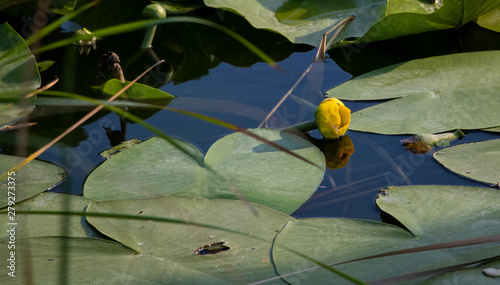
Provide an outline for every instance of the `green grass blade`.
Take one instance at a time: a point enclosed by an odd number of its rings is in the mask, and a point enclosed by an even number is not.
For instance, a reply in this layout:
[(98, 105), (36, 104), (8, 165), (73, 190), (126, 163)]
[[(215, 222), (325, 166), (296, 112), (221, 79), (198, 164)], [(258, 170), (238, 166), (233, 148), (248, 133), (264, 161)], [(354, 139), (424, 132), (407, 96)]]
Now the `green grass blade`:
[[(162, 106), (148, 105), (152, 108), (169, 110), (175, 112), (194, 117), (207, 122), (226, 128), (243, 133), (246, 135), (263, 142), (275, 148), (299, 159), (319, 169), (323, 168), (306, 158), (297, 154), (278, 144), (255, 134), (245, 129), (228, 122), (205, 115), (193, 112)], [(104, 105), (107, 109), (116, 113), (124, 118), (139, 124), (171, 143), (177, 148), (176, 142), (174, 141), (160, 130), (154, 126), (149, 124), (138, 117), (116, 106), (116, 103), (112, 103), (105, 101), (97, 100), (80, 95), (65, 92), (55, 91), (45, 91), (40, 94), (44, 94), (81, 100), (97, 105)], [(189, 153), (181, 147), (180, 150), (189, 155)], [(200, 161), (196, 160), (200, 165), (205, 166)], [(142, 103), (141, 106), (148, 106)]]
[(257, 47), (241, 36), (227, 28), (221, 25), (202, 19), (193, 17), (181, 16), (169, 17), (171, 18), (152, 20), (143, 20), (109, 27), (93, 31), (93, 34), (89, 35), (74, 36), (57, 42), (45, 45), (34, 51), (40, 53), (71, 44), (80, 40), (88, 40), (94, 37), (103, 37), (125, 33), (157, 25), (172, 23), (191, 23), (200, 24), (212, 27), (221, 31), (227, 34), (235, 39), (245, 46), (263, 61), (269, 64), (273, 67), (277, 66), (274, 60)]
[[(16, 213), (21, 214), (51, 215), (56, 215), (79, 216), (85, 217), (87, 216), (107, 218), (139, 220), (154, 221), (170, 223), (183, 224), (185, 225), (196, 226), (224, 231), (231, 233), (240, 235), (267, 243), (271, 243), (273, 247), (275, 245), (271, 242), (261, 237), (255, 235), (223, 227), (203, 223), (191, 222), (187, 220), (163, 217), (138, 215), (119, 214), (109, 213), (97, 213), (87, 212), (83, 213), (78, 211), (16, 211)], [(364, 285), (365, 283), (330, 266), (320, 261), (285, 246), (279, 246), (279, 248), (303, 258), (314, 263), (323, 268), (356, 284)], [(0, 214), (6, 214), (6, 211), (0, 211)]]
[(58, 91), (49, 91), (51, 90), (40, 93), (43, 95), (49, 95), (68, 98), (76, 99), (88, 102), (95, 105), (104, 105), (104, 109), (105, 108), (116, 113), (122, 117), (135, 123), (139, 124), (173, 145), (175, 147), (187, 155), (201, 166), (206, 167), (204, 161), (193, 155), (186, 149), (162, 131), (156, 127), (146, 122), (140, 118), (118, 107), (107, 101), (103, 101), (94, 99), (80, 95), (75, 94), (66, 92)]

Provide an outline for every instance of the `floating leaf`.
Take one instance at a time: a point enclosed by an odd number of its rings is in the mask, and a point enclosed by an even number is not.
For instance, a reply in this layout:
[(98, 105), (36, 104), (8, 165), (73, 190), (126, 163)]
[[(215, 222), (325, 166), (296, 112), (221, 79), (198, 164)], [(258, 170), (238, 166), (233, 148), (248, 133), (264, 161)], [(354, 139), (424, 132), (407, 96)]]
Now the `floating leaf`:
[[(138, 256), (131, 250), (118, 243), (107, 240), (88, 238), (42, 237), (40, 238), (24, 238), (16, 240), (15, 263), (15, 278), (6, 274), (12, 271), (8, 268), (11, 249), (7, 248), (7, 243), (1, 243), (0, 254), (6, 258), (1, 259), (0, 264), (5, 270), (5, 274), (0, 274), (0, 283), (5, 284), (20, 285), (28, 283), (39, 284), (52, 284), (62, 280), (68, 284), (157, 284), (170, 279), (169, 273), (174, 278), (177, 267), (152, 257)], [(22, 266), (22, 264), (29, 264), (29, 266)]]
[[(59, 237), (21, 238), (16, 240), (16, 278), (9, 277), (7, 273), (0, 275), (0, 284), (26, 284), (28, 279), (34, 284), (52, 284), (58, 278), (62, 278), (69, 284), (246, 284), (276, 275), (270, 256), (272, 241), (277, 232), (291, 217), (260, 205), (253, 205), (259, 214), (255, 215), (249, 211), (246, 204), (240, 201), (217, 200), (171, 197), (146, 199), (113, 201), (93, 203), (89, 206), (88, 212), (147, 215), (189, 220), (193, 222), (204, 223), (248, 233), (264, 240), (258, 240), (247, 236), (220, 230), (147, 220), (118, 219), (95, 217), (87, 217), (91, 223), (109, 236), (123, 243), (89, 238), (67, 238)], [(197, 248), (215, 242), (224, 242), (230, 249), (213, 254), (199, 255), (195, 253)], [(9, 255), (8, 243), (0, 243), (1, 266), (8, 271)], [(137, 250), (140, 254), (123, 246), (123, 244)], [(21, 266), (23, 262), (29, 262), (30, 267)]]
[(111, 147), (111, 148), (101, 152), (100, 155), (105, 158), (108, 159), (114, 155), (127, 149), (134, 145), (135, 145), (142, 142), (143, 141), (135, 139), (132, 139), (125, 141), (115, 146)]
[(491, 184), (497, 184), (500, 180), (499, 162), (500, 160), (500, 139), (496, 139), (479, 142), (463, 144), (446, 148), (434, 153), (433, 157), (446, 168), (453, 172), (471, 179)]
[[(40, 86), (40, 77), (35, 59), (33, 55), (21, 36), (14, 31), (7, 23), (0, 24), (0, 67), (0, 98), (15, 98), (25, 95), (34, 91)], [(32, 112), (35, 105), (22, 102), (26, 104), (18, 103), (14, 104), (4, 103), (0, 103), (0, 129), (13, 124), (17, 120), (28, 115)]]
[(495, 132), (500, 132), (500, 127), (495, 127), (491, 128), (483, 129), (484, 131)]
[[(459, 246), (453, 243), (458, 241), (496, 235), (500, 234), (499, 220), (500, 210), (497, 206), (500, 201), (500, 193), (493, 189), (455, 186), (408, 186), (406, 187), (389, 187), (377, 200), (377, 204), (382, 210), (402, 223), (408, 230), (379, 222), (351, 219), (323, 219), (319, 218), (296, 220), (289, 222), (277, 236), (272, 254), (279, 274), (291, 273), (315, 267), (315, 264), (301, 260), (289, 253), (279, 249), (281, 245), (291, 247), (311, 257), (328, 264), (341, 271), (365, 282), (372, 282), (377, 280), (465, 263), (478, 261), (498, 255), (499, 246), (498, 241)], [(351, 284), (323, 269), (318, 268), (284, 277), (286, 281), (295, 284), (306, 281), (317, 284), (331, 283), (338, 284)], [(411, 249), (430, 245), (426, 250), (422, 249), (418, 252), (408, 252), (396, 255), (366, 259), (371, 256), (390, 253), (394, 251)], [(397, 280), (400, 282), (407, 281), (408, 276)], [(431, 275), (440, 273), (439, 269)], [(365, 259), (349, 262), (348, 260)]]
[(338, 36), (336, 41), (349, 39), (339, 44), (346, 44), (376, 41), (443, 29), (450, 29), (459, 27), (498, 7), (500, 3), (496, 0), (484, 1), (432, 1), (424, 2), (416, 0), (400, 1), (366, 0), (334, 1), (301, 1), (295, 0), (291, 1), (283, 0), (266, 1), (250, 0), (242, 1), (220, 0), (204, 0), (205, 4), (209, 6), (234, 11), (244, 17), (256, 28), (272, 30), (282, 34), (294, 43), (304, 43), (318, 47), (323, 35), (342, 20), (354, 14), (355, 19), (348, 24)]
[[(287, 132), (261, 128), (252, 130), (255, 134), (268, 139), (308, 159), (323, 168), (320, 169), (281, 151), (241, 133), (235, 133), (225, 137), (213, 144), (206, 154), (205, 162), (221, 175), (226, 177), (230, 184), (235, 185), (248, 201), (262, 204), (290, 215), (311, 196), (320, 184), (324, 175), (325, 159), (321, 151), (308, 141)], [(219, 188), (211, 188), (210, 183), (204, 193), (212, 198), (226, 197), (229, 193), (221, 193)], [(230, 197), (238, 198), (231, 193)], [(216, 176), (209, 176), (213, 180)]]
[[(204, 160), (218, 175), (201, 166), (186, 155), (161, 139), (153, 138), (117, 154), (106, 161), (91, 173), (84, 185), (84, 196), (94, 200), (108, 200), (150, 197), (172, 195), (208, 198), (220, 198), (239, 199), (229, 187), (235, 186), (248, 201), (262, 204), (286, 213), (291, 214), (311, 196), (321, 182), (324, 171), (241, 133), (234, 133), (219, 140), (210, 148)], [(256, 129), (251, 132), (277, 143), (324, 167), (325, 163), (322, 153), (313, 145), (293, 134), (267, 129)], [(176, 141), (202, 160), (203, 156), (193, 145), (180, 141)]]
[(358, 77), (328, 91), (326, 96), (349, 100), (369, 100), (396, 99), (361, 110), (352, 114), (350, 128), (354, 130), (386, 134), (400, 134), (437, 133), (457, 129), (476, 129), (492, 127), (500, 125), (498, 90), (500, 83), (500, 76), (496, 70), (495, 66), (500, 63), (500, 51), (487, 51), (440, 56), (410, 61), (379, 69)]
[[(126, 92), (126, 96), (122, 94), (121, 97), (136, 101), (155, 100), (161, 100), (163, 99), (170, 100), (176, 97), (158, 89), (142, 84), (138, 83), (134, 83)], [(108, 96), (112, 96), (123, 88), (131, 82), (126, 81), (124, 84), (119, 79), (109, 79), (105, 84), (101, 86), (101, 91)]]
[(479, 17), (476, 22), (478, 25), (484, 28), (492, 30), (496, 32), (500, 32), (500, 20), (499, 22), (500, 14), (500, 8), (497, 8)]
[[(0, 182), (3, 191), (0, 191), (0, 208), (7, 207), (9, 197), (15, 198), (14, 202), (17, 203), (43, 192), (57, 184), (65, 177), (66, 173), (64, 170), (57, 166), (42, 161), (34, 160), (18, 171), (1, 181)], [(7, 173), (13, 167), (25, 159), (23, 157), (19, 157), (4, 155), (0, 154), (0, 173)], [(9, 190), (8, 187), (15, 187)]]
[[(141, 256), (154, 257), (170, 264), (180, 270), (176, 276), (183, 276), (184, 283), (189, 283), (190, 278), (200, 279), (204, 277), (210, 282), (225, 282), (245, 284), (268, 277), (276, 276), (270, 257), (270, 249), (272, 245), (272, 241), (279, 229), (288, 221), (293, 219), (287, 215), (259, 205), (253, 205), (259, 215), (254, 215), (242, 201), (212, 200), (193, 198), (169, 197), (161, 197), (147, 199), (98, 202), (92, 203), (87, 211), (97, 213), (111, 213), (181, 219), (192, 222), (201, 223), (243, 232), (263, 239), (257, 240), (247, 236), (210, 228), (196, 227), (182, 224), (162, 223), (155, 221), (143, 220), (118, 219), (95, 217), (87, 217), (90, 223), (103, 233), (110, 237), (139, 252)], [(200, 255), (195, 252), (202, 247), (206, 248), (210, 244), (219, 244), (224, 243), (226, 250)], [(189, 271), (182, 269), (189, 267)]]
[[(395, 38), (407, 35), (423, 33), (424, 32), (458, 28), (476, 19), (482, 15), (488, 13), (500, 5), (499, 0), (475, 1), (471, 0), (461, 1), (439, 1), (441, 0), (423, 2), (418, 0), (410, 0), (408, 1), (388, 1), (383, 18), (371, 25), (368, 31), (360, 38), (355, 41), (347, 41), (343, 44), (370, 42)], [(342, 39), (348, 37), (352, 27), (348, 27), (345, 32), (338, 35)]]
[(487, 262), (488, 263), (473, 267), (441, 274), (432, 278), (428, 279), (425, 284), (429, 284), (430, 285), (434, 284), (438, 285), (445, 284), (451, 281), (455, 285), (468, 285), (473, 284), (490, 285), (494, 285), (498, 284), (498, 278), (494, 278), (486, 275), (483, 271), (484, 269), (493, 267), (494, 268), (500, 268), (500, 261)]
[[(15, 218), (15, 222), (18, 226), (15, 227), (15, 234), (16, 238), (51, 236), (82, 237), (96, 237), (95, 230), (91, 229), (85, 219), (79, 216), (49, 215), (26, 214), (16, 213)], [(40, 194), (15, 206), (15, 211), (80, 211), (83, 213), (91, 200), (80, 196), (48, 192)], [(3, 213), (0, 217), (0, 223), (4, 229), (0, 238), (8, 240), (10, 234), (7, 231), (11, 225), (8, 224), (8, 215)]]
[[(122, 152), (117, 153), (94, 170), (88, 177), (84, 185), (84, 196), (94, 200), (109, 200), (135, 198), (142, 198), (175, 194), (188, 188), (196, 187), (196, 178), (199, 172), (204, 170), (192, 159), (164, 140), (155, 137), (133, 146)], [(192, 145), (183, 141), (175, 140), (194, 156), (202, 160), (204, 156)]]
[(384, 0), (338, 1), (292, 1), (282, 0), (266, 1), (250, 0), (242, 1), (220, 0), (204, 0), (205, 4), (211, 7), (222, 8), (227, 10), (234, 11), (241, 15), (256, 28), (275, 31), (281, 34), (294, 43), (304, 43), (318, 47), (324, 34), (341, 21), (350, 16), (355, 15), (356, 19), (350, 23), (351, 27), (349, 37), (361, 37), (372, 25), (383, 17), (386, 4)]

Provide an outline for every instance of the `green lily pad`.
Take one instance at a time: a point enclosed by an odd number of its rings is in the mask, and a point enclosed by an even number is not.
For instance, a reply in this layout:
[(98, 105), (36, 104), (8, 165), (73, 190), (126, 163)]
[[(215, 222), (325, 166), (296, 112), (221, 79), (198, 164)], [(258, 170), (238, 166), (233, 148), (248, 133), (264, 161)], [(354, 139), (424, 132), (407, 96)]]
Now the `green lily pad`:
[(127, 149), (134, 145), (135, 145), (142, 142), (143, 141), (135, 139), (131, 139), (121, 143), (118, 145), (111, 147), (111, 148), (101, 152), (100, 155), (105, 158), (108, 159), (114, 155)]
[(356, 15), (356, 20), (348, 25), (354, 27), (350, 29), (349, 37), (361, 37), (372, 25), (383, 17), (386, 4), (385, 0), (337, 1), (295, 1), (282, 0), (266, 1), (250, 0), (242, 1), (220, 0), (204, 0), (205, 4), (211, 7), (220, 8), (235, 12), (241, 15), (256, 28), (271, 30), (280, 33), (294, 43), (304, 43), (318, 47), (324, 34), (341, 21), (346, 18), (352, 15)]
[[(84, 196), (93, 200), (110, 200), (136, 198), (143, 198), (168, 195), (172, 195), (191, 187), (197, 187), (196, 178), (203, 169), (189, 157), (161, 138), (155, 137), (135, 145), (124, 151), (117, 153), (96, 168), (87, 178), (84, 185)], [(203, 159), (202, 155), (196, 147), (183, 141), (175, 140), (194, 156)]]
[[(347, 41), (339, 44), (363, 43), (396, 38), (402, 36), (432, 31), (458, 28), (493, 10), (500, 5), (497, 0), (481, 1), (428, 1), (424, 2), (417, 0), (409, 0), (407, 1), (387, 1), (384, 17), (372, 25), (367, 32), (361, 37), (355, 41)], [(341, 40), (349, 36), (351, 27), (347, 27), (339, 36)]]
[(500, 107), (497, 90), (499, 86), (500, 78), (495, 68), (496, 63), (500, 63), (500, 51), (487, 51), (440, 56), (410, 61), (376, 70), (353, 79), (327, 92), (327, 97), (334, 97), (346, 100), (369, 100), (396, 99), (352, 113), (350, 129), (354, 130), (386, 134), (404, 134), (437, 133), (457, 129), (477, 129), (500, 126), (500, 117), (497, 113)]
[[(15, 257), (15, 278), (7, 274), (12, 271), (7, 267), (11, 263), (7, 260), (11, 255), (6, 243), (1, 243), (0, 254), (6, 258), (1, 258), (0, 265), (6, 270), (0, 276), (0, 283), (5, 284), (47, 284), (61, 283), (72, 284), (157, 284), (171, 280), (169, 275), (175, 278), (175, 272), (178, 268), (155, 258), (135, 255), (134, 251), (126, 248), (121, 244), (106, 240), (89, 238), (41, 237), (39, 238), (24, 238), (16, 240)], [(31, 266), (22, 266), (27, 263)]]
[[(65, 177), (66, 173), (63, 169), (55, 165), (40, 161), (34, 160), (29, 163), (25, 166), (0, 182), (3, 191), (0, 191), (0, 208), (7, 207), (10, 200), (16, 203), (16, 204), (47, 190), (59, 183)], [(24, 158), (0, 154), (0, 173), (4, 174), (10, 171), (10, 169), (19, 163), (24, 160)], [(10, 189), (7, 187), (15, 187)]]
[(204, 5), (203, 4), (196, 1), (150, 1), (153, 3), (161, 5), (167, 12), (169, 14), (179, 14), (191, 12), (197, 9), (204, 7)]
[(490, 285), (494, 285), (498, 284), (498, 278), (491, 277), (487, 276), (482, 271), (487, 268), (500, 268), (500, 261), (494, 261), (469, 268), (455, 271), (447, 273), (444, 273), (426, 280), (426, 284), (434, 284), (438, 285), (442, 284), (446, 284), (446, 282), (452, 280), (454, 285), (468, 285), (473, 284)]
[(355, 19), (350, 22), (339, 35), (335, 41), (345, 40), (338, 45), (376, 41), (394, 38), (406, 35), (415, 34), (436, 30), (457, 28), (491, 11), (500, 4), (495, 0), (476, 2), (478, 1), (432, 1), (424, 2), (416, 0), (400, 1), (366, 0), (336, 1), (321, 0), (317, 1), (282, 0), (266, 1), (252, 0), (242, 1), (220, 0), (203, 0), (207, 6), (220, 8), (235, 12), (243, 16), (256, 28), (272, 30), (282, 34), (294, 43), (304, 43), (318, 47), (323, 35), (339, 22), (349, 16), (354, 15)]
[[(176, 97), (172, 95), (158, 89), (142, 84), (138, 83), (134, 83), (126, 92), (126, 98), (134, 101), (157, 100), (165, 99), (170, 100)], [(101, 92), (109, 96), (112, 96), (123, 88), (131, 82), (127, 81), (124, 83), (117, 79), (109, 79), (105, 84), (101, 86)], [(125, 98), (124, 94), (119, 95), (123, 98)]]
[[(75, 216), (24, 214), (16, 213), (15, 218), (15, 223), (17, 223), (15, 234), (16, 238), (51, 236), (84, 237), (97, 237), (96, 231), (90, 228), (84, 217)], [(40, 194), (15, 206), (15, 211), (79, 211), (84, 212), (91, 200), (80, 196), (48, 192)], [(0, 223), (4, 229), (0, 238), (0, 240), (8, 240), (10, 234), (6, 231), (12, 226), (8, 224), (8, 215), (3, 213), (0, 217)]]
[[(33, 55), (21, 36), (14, 31), (7, 23), (0, 24), (0, 67), (0, 98), (17, 98), (28, 94), (36, 90), (40, 85), (40, 77), (35, 59)], [(32, 112), (34, 105), (26, 102), (13, 104), (5, 103), (0, 103), (0, 129), (13, 124), (21, 118), (26, 116)]]
[(500, 32), (500, 8), (497, 8), (487, 13), (482, 15), (477, 19), (476, 23), (480, 26), (484, 28), (492, 30), (496, 32)]
[(500, 132), (500, 127), (495, 127), (491, 128), (483, 129), (483, 131), (494, 132)]
[(467, 178), (491, 184), (496, 184), (500, 182), (500, 173), (498, 168), (500, 159), (500, 139), (495, 139), (479, 142), (463, 144), (446, 148), (434, 153), (433, 156), (438, 162), (451, 171)]
[[(88, 221), (100, 231), (110, 237), (137, 251), (142, 256), (152, 256), (176, 266), (186, 278), (191, 275), (201, 278), (205, 277), (207, 281), (237, 283), (246, 284), (266, 278), (276, 276), (270, 257), (270, 249), (272, 245), (272, 241), (279, 229), (288, 221), (294, 219), (287, 215), (257, 204), (252, 205), (259, 215), (253, 214), (244, 202), (232, 200), (205, 199), (174, 197), (161, 197), (145, 199), (97, 202), (91, 203), (87, 210), (94, 213), (109, 213), (137, 215), (179, 219), (216, 226), (246, 233), (264, 239), (264, 241), (254, 239), (250, 237), (216, 229), (146, 220), (117, 219), (94, 217), (87, 217)], [(224, 244), (228, 250), (202, 255), (194, 252), (201, 247), (220, 242)], [(188, 267), (190, 271), (183, 270)]]
[[(500, 201), (500, 193), (494, 189), (454, 186), (408, 186), (406, 187), (390, 187), (377, 197), (377, 204), (382, 210), (402, 223), (407, 230), (379, 222), (350, 219), (305, 219), (288, 222), (276, 238), (272, 256), (279, 274), (298, 273), (284, 277), (287, 282), (295, 284), (305, 281), (316, 284), (352, 284), (352, 283), (321, 268), (300, 272), (296, 271), (317, 267), (313, 263), (300, 259), (294, 255), (279, 249), (281, 245), (290, 247), (319, 260), (361, 281), (368, 282), (470, 262), (480, 261), (486, 258), (498, 256), (499, 242), (494, 242), (430, 250), (366, 259), (374, 255), (385, 254), (395, 251), (500, 234), (500, 210), (497, 206)], [(418, 281), (428, 276), (417, 276)], [(405, 277), (397, 282), (408, 281)], [(430, 276), (441, 272), (433, 272)]]
[[(309, 198), (321, 183), (324, 171), (241, 133), (234, 133), (219, 140), (210, 148), (204, 160), (217, 174), (210, 171), (162, 139), (152, 138), (115, 155), (94, 170), (87, 179), (84, 185), (84, 196), (94, 200), (109, 200), (152, 197), (170, 195), (210, 198), (240, 199), (230, 188), (235, 186), (240, 193), (249, 201), (265, 205), (288, 214), (292, 213)], [(269, 129), (257, 129), (252, 132), (281, 145), (325, 168), (324, 158), (320, 150), (310, 143), (292, 134)], [(181, 141), (177, 141), (194, 155), (203, 161), (203, 156), (193, 145)]]
[[(249, 211), (247, 205), (241, 201), (213, 200), (173, 197), (145, 199), (112, 201), (92, 203), (88, 208), (88, 212), (132, 214), (175, 218), (214, 225), (248, 233), (264, 240), (257, 240), (250, 237), (225, 231), (186, 225), (145, 220), (118, 219), (87, 217), (90, 222), (105, 234), (123, 243), (91, 238), (42, 237), (38, 238), (20, 238), (16, 240), (16, 278), (9, 277), (7, 273), (0, 275), (0, 284), (25, 284), (29, 279), (35, 284), (51, 284), (60, 278), (69, 284), (246, 284), (276, 275), (270, 257), (271, 242), (277, 232), (291, 217), (260, 205), (254, 205), (258, 216)], [(208, 244), (223, 241), (230, 249), (211, 254), (200, 255), (195, 253), (196, 249)], [(7, 243), (2, 242), (0, 252), (3, 257), (0, 266), (7, 268), (10, 249)], [(30, 268), (21, 265), (29, 261)], [(284, 284), (279, 280), (270, 284)], [(127, 249), (123, 244), (136, 250)]]

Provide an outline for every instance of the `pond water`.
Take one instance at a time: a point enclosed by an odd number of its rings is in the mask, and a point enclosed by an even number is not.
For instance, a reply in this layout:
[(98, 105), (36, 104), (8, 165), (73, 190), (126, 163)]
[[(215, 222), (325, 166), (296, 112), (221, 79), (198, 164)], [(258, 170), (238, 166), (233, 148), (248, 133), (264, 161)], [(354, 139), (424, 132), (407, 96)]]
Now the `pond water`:
[[(234, 54), (226, 54), (228, 61), (219, 53), (208, 53), (208, 48), (199, 48), (214, 43), (205, 39), (194, 41), (202, 32), (190, 25), (184, 25), (185, 31), (197, 31), (187, 40), (175, 42), (182, 47), (173, 52), (175, 46), (172, 42), (172, 28), (159, 29), (160, 35), (154, 45), (154, 49), (160, 58), (165, 58), (177, 71), (172, 81), (166, 84), (151, 80), (154, 73), (147, 79), (151, 85), (176, 96), (168, 106), (206, 114), (227, 121), (244, 128), (256, 128), (274, 106), (289, 90), (312, 63), (317, 50), (289, 44), (281, 44), (283, 39), (262, 31), (276, 46), (264, 50), (279, 58), (279, 71), (264, 63), (234, 64), (239, 59), (248, 57), (248, 52), (240, 52), (243, 48), (237, 48)], [(410, 136), (391, 136), (350, 131), (346, 134), (352, 140), (355, 150), (344, 168), (326, 170), (324, 179), (316, 193), (293, 215), (297, 217), (345, 217), (381, 220), (380, 212), (374, 202), (380, 189), (397, 185), (452, 185), (485, 186), (481, 184), (454, 175), (438, 164), (432, 157), (432, 152), (422, 155), (413, 154), (405, 149), (399, 141)], [(119, 116), (108, 112), (101, 112), (98, 116), (39, 157), (44, 160), (60, 165), (68, 172), (67, 179), (51, 191), (81, 195), (84, 178), (104, 160), (98, 153), (110, 147), (110, 142), (103, 129), (120, 130)], [(66, 82), (72, 72), (77, 75), (73, 85), (61, 85), (56, 88), (85, 94), (89, 93), (89, 85), (99, 85), (105, 82), (95, 78), (99, 56), (110, 49), (117, 52), (124, 63), (125, 76), (129, 79), (144, 70), (144, 64), (127, 68), (127, 60), (132, 58), (141, 39), (141, 33), (135, 33), (108, 38), (98, 43), (98, 49), (87, 56), (77, 55), (73, 46), (42, 55), (39, 59), (49, 59), (64, 63), (41, 75), (45, 81), (51, 81), (52, 73), (61, 75), (61, 82)], [(317, 105), (324, 97), (324, 92), (350, 79), (352, 75), (344, 71), (331, 57), (325, 63), (315, 63), (309, 74), (292, 92), (294, 96), (283, 103), (269, 122), (269, 127), (280, 128), (313, 119), (313, 110), (300, 99)], [(188, 116), (164, 110), (147, 115), (146, 121), (158, 127), (170, 136), (182, 139), (196, 145), (204, 154), (214, 142), (232, 131)], [(28, 147), (29, 153), (58, 134), (86, 113), (89, 108), (53, 107), (38, 107), (34, 119), (40, 123), (29, 130), (30, 143)], [(155, 135), (137, 124), (128, 124), (126, 138), (146, 139)], [(495, 134), (479, 131), (468, 132), (463, 140), (452, 142), (452, 144), (498, 138)], [(14, 138), (24, 131), (17, 131), (3, 136), (1, 153), (11, 154), (16, 152)], [(379, 102), (344, 102), (353, 112)], [(311, 132), (313, 137), (319, 138), (318, 132)], [(166, 66), (160, 73), (164, 76), (167, 72)]]

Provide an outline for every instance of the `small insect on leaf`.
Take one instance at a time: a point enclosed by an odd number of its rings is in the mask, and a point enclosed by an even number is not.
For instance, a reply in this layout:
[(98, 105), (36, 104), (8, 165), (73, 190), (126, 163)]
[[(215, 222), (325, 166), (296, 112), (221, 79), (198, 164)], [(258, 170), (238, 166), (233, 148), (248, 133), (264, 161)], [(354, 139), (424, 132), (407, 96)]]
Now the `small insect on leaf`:
[(226, 246), (224, 241), (220, 241), (222, 242), (216, 242), (205, 245), (200, 247), (195, 250), (195, 253), (199, 255), (203, 255), (216, 254), (221, 252), (226, 251), (230, 249), (230, 247)]

